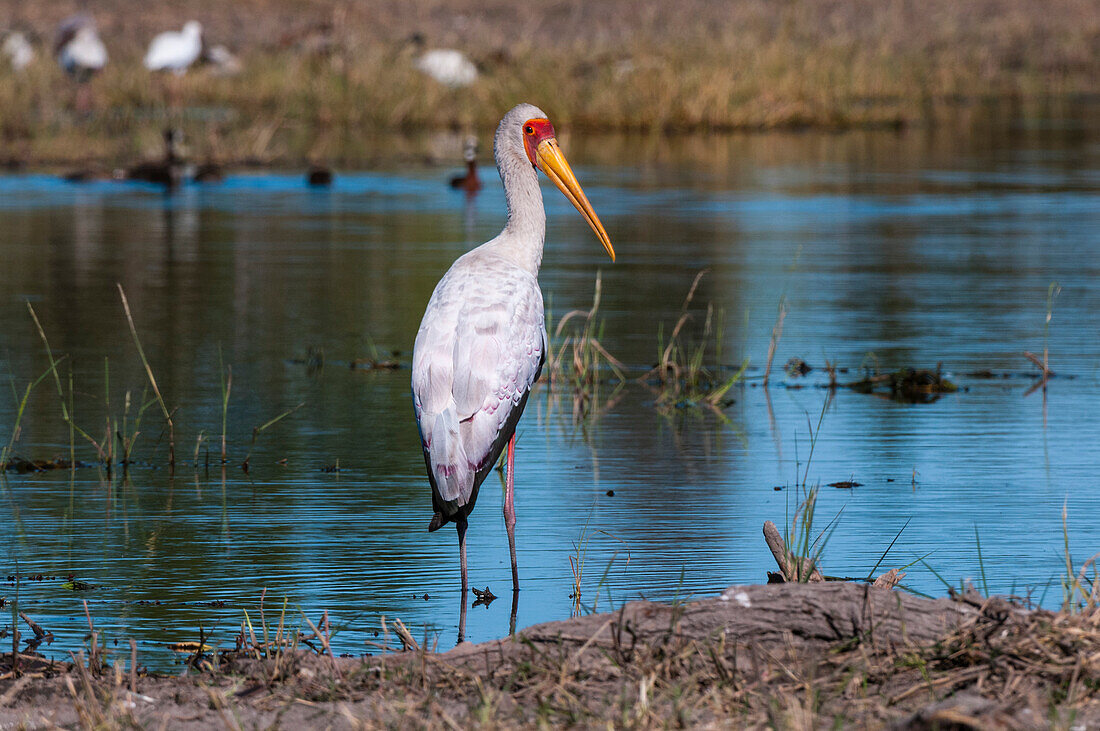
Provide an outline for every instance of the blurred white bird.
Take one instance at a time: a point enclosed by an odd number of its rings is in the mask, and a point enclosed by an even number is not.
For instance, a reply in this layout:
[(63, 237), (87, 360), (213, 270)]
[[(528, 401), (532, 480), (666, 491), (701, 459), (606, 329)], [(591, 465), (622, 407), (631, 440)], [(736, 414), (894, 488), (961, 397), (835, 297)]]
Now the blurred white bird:
[(235, 55), (224, 45), (216, 45), (208, 48), (204, 43), (201, 61), (211, 64), (214, 68), (214, 73), (219, 76), (232, 76), (240, 73), (243, 67), (239, 58)]
[(173, 71), (180, 76), (201, 56), (203, 43), (201, 23), (192, 20), (184, 24), (182, 31), (168, 31), (160, 33), (152, 40), (144, 60), (145, 67), (151, 71)]
[(0, 49), (10, 62), (13, 69), (17, 72), (21, 71), (35, 59), (35, 52), (33, 47), (25, 34), (18, 31), (11, 31), (4, 39)]
[(460, 51), (451, 49), (433, 49), (422, 54), (417, 60), (415, 65), (417, 69), (434, 79), (438, 82), (452, 88), (458, 88), (472, 85), (478, 79), (478, 71), (475, 65)]
[(62, 68), (79, 83), (85, 83), (96, 73), (103, 69), (108, 60), (108, 55), (105, 47), (98, 34), (94, 19), (89, 15), (82, 13), (71, 16), (58, 25), (55, 37), (54, 51)]

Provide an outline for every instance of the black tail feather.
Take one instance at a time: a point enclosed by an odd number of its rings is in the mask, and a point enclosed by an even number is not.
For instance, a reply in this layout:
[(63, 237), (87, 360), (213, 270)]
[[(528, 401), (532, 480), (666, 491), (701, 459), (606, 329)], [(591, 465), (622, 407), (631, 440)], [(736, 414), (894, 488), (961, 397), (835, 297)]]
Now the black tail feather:
[(447, 522), (442, 513), (440, 512), (435, 512), (428, 528), (428, 532), (433, 532), (439, 529)]

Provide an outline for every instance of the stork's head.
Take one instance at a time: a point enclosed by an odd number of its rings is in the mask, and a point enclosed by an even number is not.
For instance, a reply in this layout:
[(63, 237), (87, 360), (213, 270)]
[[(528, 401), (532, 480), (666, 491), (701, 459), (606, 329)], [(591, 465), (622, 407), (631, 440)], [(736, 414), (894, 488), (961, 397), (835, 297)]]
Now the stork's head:
[(202, 24), (198, 21), (192, 20), (186, 22), (183, 27), (183, 33), (191, 37), (200, 37), (202, 34)]
[(495, 143), (498, 162), (502, 159), (502, 152), (521, 162), (525, 159), (535, 170), (541, 170), (570, 201), (586, 219), (613, 261), (615, 254), (608, 235), (588, 200), (558, 144), (554, 128), (543, 111), (531, 104), (519, 104), (506, 114), (498, 127)]

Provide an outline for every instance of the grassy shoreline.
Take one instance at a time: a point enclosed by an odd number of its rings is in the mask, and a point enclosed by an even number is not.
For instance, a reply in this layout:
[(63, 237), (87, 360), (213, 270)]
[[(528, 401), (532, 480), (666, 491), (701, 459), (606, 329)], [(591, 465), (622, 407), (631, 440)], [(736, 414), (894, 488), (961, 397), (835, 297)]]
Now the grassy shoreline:
[(74, 654), (72, 663), (53, 663), (22, 655), (20, 673), (10, 673), (11, 655), (0, 655), (0, 725), (25, 728), (82, 726), (86, 728), (189, 727), (267, 728), (272, 726), (337, 727), (501, 728), (547, 726), (647, 728), (664, 726), (810, 729), (854, 725), (864, 728), (1085, 728), (1100, 720), (1100, 616), (1095, 607), (1082, 613), (1036, 611), (1000, 598), (969, 594), (934, 601), (844, 582), (731, 587), (718, 597), (674, 604), (632, 602), (612, 612), (533, 626), (511, 638), (458, 647), (442, 654), (423, 649), (398, 621), (396, 637), (379, 638), (383, 653), (363, 658), (336, 658), (328, 650), (325, 629), (316, 629), (314, 651), (272, 641), (266, 624), (242, 635), (242, 645), (217, 659), (207, 649), (188, 672), (169, 676), (143, 673), (134, 649)]
[[(92, 82), (95, 102), (87, 116), (73, 113), (75, 89), (40, 44), (39, 57), (22, 75), (0, 69), (0, 137), (6, 162), (27, 164), (125, 160), (157, 151), (160, 130), (169, 123), (184, 126), (195, 157), (227, 163), (277, 164), (316, 160), (349, 165), (386, 156), (368, 142), (376, 134), (448, 131), (481, 135), (484, 149), (500, 114), (519, 100), (532, 100), (551, 113), (560, 127), (586, 131), (673, 133), (784, 129), (839, 129), (935, 125), (978, 103), (998, 101), (1019, 117), (1057, 116), (1062, 105), (1100, 93), (1100, 13), (1090, 3), (1062, 0), (1048, 4), (1000, 0), (958, 6), (945, 0), (916, 4), (902, 0), (769, 3), (759, 0), (731, 5), (714, 1), (612, 0), (595, 7), (573, 2), (517, 8), (501, 0), (372, 4), (369, 8), (318, 0), (304, 7), (279, 0), (245, 0), (227, 5), (188, 1), (134, 19), (122, 0), (105, 0), (94, 9), (112, 58), (106, 71)], [(244, 63), (240, 75), (222, 77), (206, 67), (179, 79), (149, 75), (139, 65), (144, 46), (153, 34), (190, 17), (202, 19), (208, 42), (228, 44)], [(458, 47), (481, 66), (480, 80), (467, 89), (451, 90), (421, 75), (413, 66), (418, 51), (407, 39), (421, 33), (429, 47)], [(25, 28), (46, 39), (66, 8), (24, 7), (10, 0), (0, 7), (0, 25)]]

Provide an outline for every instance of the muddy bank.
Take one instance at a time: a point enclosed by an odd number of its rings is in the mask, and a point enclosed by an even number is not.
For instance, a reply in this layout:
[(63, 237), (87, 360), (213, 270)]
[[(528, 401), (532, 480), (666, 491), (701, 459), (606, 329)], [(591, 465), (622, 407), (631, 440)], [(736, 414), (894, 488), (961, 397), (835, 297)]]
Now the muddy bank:
[(353, 660), (303, 652), (226, 656), (216, 669), (179, 676), (131, 675), (125, 663), (93, 673), (83, 666), (43, 663), (24, 658), (22, 677), (11, 677), (9, 655), (0, 660), (0, 727), (99, 726), (167, 726), (173, 728), (294, 726), (352, 728), (415, 723), (421, 727), (518, 726), (543, 722), (587, 727), (727, 724), (808, 728), (841, 724), (904, 728), (984, 728), (1089, 727), (1100, 722), (1100, 610), (1071, 615), (1026, 609), (998, 598), (965, 597), (931, 600), (860, 584), (830, 583), (732, 587), (718, 597), (676, 605), (633, 602), (614, 612), (533, 626), (513, 638), (457, 648), (440, 654), (412, 651)]

